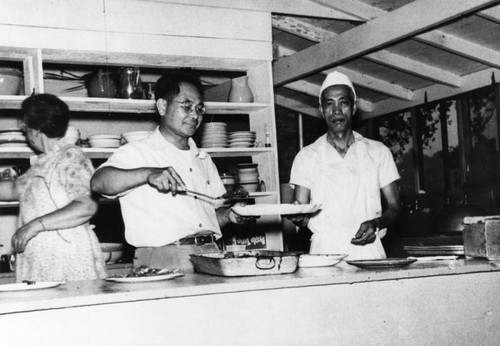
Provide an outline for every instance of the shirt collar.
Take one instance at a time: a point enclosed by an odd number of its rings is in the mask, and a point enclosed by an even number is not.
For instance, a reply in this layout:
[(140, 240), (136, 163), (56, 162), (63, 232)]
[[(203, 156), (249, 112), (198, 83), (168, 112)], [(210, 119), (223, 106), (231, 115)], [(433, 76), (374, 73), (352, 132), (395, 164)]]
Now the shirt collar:
[[(165, 139), (159, 130), (159, 126), (157, 126), (150, 138), (151, 138), (155, 145), (159, 148), (164, 148), (180, 150), (171, 143)], [(192, 157), (198, 157), (203, 160), (208, 154), (204, 151), (200, 150), (197, 146), (195, 142), (191, 137), (188, 140), (189, 151)]]

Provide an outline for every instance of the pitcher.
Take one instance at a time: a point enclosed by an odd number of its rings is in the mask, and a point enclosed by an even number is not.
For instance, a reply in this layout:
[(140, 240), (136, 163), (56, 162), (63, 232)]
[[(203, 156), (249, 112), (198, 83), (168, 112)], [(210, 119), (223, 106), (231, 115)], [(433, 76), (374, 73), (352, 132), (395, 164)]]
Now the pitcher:
[(129, 99), (139, 99), (143, 98), (143, 89), (142, 82), (140, 76), (140, 72), (138, 67), (127, 67), (120, 70), (119, 83), (119, 97)]

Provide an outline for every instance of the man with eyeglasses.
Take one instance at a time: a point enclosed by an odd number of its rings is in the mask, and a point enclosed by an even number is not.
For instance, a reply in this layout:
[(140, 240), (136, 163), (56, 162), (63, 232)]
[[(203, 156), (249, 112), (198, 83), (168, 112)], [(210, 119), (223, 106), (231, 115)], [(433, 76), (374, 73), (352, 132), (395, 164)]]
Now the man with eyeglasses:
[(188, 255), (218, 251), (215, 241), (222, 236), (221, 228), (230, 223), (240, 224), (249, 220), (234, 213), (231, 208), (220, 206), (220, 202), (183, 192), (187, 189), (195, 191), (214, 197), (222, 196), (226, 191), (216, 167), (208, 154), (198, 149), (192, 138), (202, 121), (205, 110), (203, 102), (203, 89), (199, 78), (186, 71), (177, 71), (161, 77), (157, 82), (155, 90), (156, 106), (161, 119), (159, 125), (147, 138), (127, 144), (121, 147), (96, 171), (91, 181), (92, 190), (109, 198), (119, 198), (125, 227), (125, 236), (128, 243), (136, 247), (134, 262), (134, 266), (145, 265), (151, 268), (177, 268), (184, 272), (193, 272)]
[[(328, 131), (315, 142), (301, 150), (294, 160), (291, 173), (290, 183), (294, 190), (294, 203), (303, 204), (309, 203), (322, 204), (322, 210), (316, 214), (308, 216), (294, 216), (290, 218), (299, 226), (307, 226), (312, 232), (310, 253), (316, 254), (341, 253), (349, 255), (348, 259), (384, 259), (386, 255), (380, 239), (385, 233), (387, 226), (397, 220), (400, 210), (397, 182), (399, 175), (390, 150), (383, 144), (377, 141), (371, 140), (352, 130), (352, 123), (356, 108), (356, 94), (350, 79), (344, 74), (334, 71), (327, 76), (320, 90), (319, 109), (326, 122)], [(382, 211), (381, 193), (385, 199), (387, 207)]]

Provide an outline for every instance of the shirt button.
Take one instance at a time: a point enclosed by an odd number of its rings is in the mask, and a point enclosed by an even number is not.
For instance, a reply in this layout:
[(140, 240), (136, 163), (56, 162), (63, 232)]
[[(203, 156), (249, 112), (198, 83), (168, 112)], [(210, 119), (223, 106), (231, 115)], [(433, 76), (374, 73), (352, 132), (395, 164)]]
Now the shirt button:
[(199, 225), (200, 229), (202, 226), (201, 222)]
[(194, 170), (191, 168), (189, 168), (189, 171), (192, 172)]
[(207, 185), (210, 185), (210, 181), (208, 179), (206, 182)]

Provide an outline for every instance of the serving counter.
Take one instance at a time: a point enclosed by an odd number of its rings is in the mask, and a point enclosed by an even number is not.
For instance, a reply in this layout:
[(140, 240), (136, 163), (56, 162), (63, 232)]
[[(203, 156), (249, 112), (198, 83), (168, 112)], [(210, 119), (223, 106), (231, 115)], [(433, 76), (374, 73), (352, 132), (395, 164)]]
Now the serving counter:
[(405, 268), (371, 270), (359, 269), (343, 262), (333, 267), (299, 269), (292, 274), (231, 278), (197, 274), (190, 274), (167, 281), (126, 283), (117, 283), (104, 280), (69, 282), (54, 288), (28, 291), (0, 292), (0, 321), (13, 338), (8, 344), (65, 345), (291, 345), (427, 345), (431, 344), (440, 345), (496, 345), (500, 339), (500, 263), (483, 260), (457, 260), (438, 262), (416, 262)]

